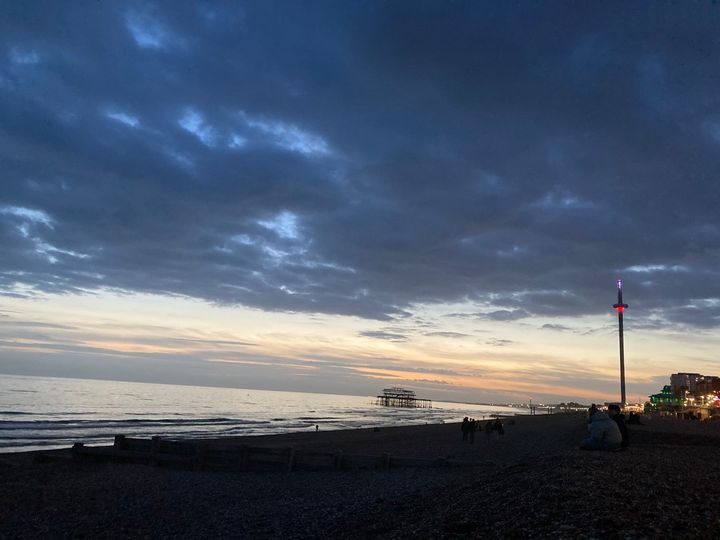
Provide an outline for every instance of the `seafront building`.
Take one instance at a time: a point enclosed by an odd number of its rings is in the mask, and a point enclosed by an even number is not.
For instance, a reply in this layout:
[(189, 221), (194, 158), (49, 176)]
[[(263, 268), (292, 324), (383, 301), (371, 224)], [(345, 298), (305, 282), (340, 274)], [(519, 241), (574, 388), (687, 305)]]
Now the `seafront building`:
[(714, 417), (720, 418), (720, 376), (708, 376), (697, 373), (675, 373), (670, 376), (670, 385), (664, 386), (661, 392), (649, 396), (648, 408), (652, 411), (683, 417), (697, 419), (708, 419)]

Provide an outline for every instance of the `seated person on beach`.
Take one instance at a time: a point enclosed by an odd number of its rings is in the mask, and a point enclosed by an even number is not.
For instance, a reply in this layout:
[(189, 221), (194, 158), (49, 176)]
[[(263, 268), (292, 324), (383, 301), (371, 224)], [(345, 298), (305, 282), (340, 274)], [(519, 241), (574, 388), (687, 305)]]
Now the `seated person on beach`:
[(614, 450), (620, 448), (622, 440), (622, 436), (616, 422), (611, 419), (605, 412), (597, 411), (591, 416), (589, 426), (590, 437), (583, 440), (580, 445), (580, 448), (586, 450)]
[[(496, 418), (495, 420), (491, 420), (485, 424), (485, 431), (486, 435), (490, 435), (492, 432), (496, 431), (500, 435), (504, 435), (504, 428), (502, 423), (500, 419)], [(482, 431), (482, 426), (480, 426), (479, 430)]]
[(628, 431), (625, 421), (625, 417), (622, 413), (619, 405), (615, 404), (609, 404), (608, 407), (608, 413), (611, 419), (617, 424), (620, 431), (622, 437), (621, 446), (623, 448), (627, 448), (629, 444), (629, 440)]
[(591, 421), (592, 416), (599, 410), (596, 405), (596, 404), (593, 403), (589, 409), (588, 412), (588, 423), (592, 422)]

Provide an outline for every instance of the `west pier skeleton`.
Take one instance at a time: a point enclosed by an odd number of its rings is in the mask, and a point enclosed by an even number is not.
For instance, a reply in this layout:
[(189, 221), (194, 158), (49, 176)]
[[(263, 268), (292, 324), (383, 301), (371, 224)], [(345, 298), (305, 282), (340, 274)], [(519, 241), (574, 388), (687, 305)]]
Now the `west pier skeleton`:
[(425, 408), (432, 408), (432, 401), (428, 399), (417, 398), (414, 391), (398, 387), (385, 388), (382, 395), (377, 396), (376, 404), (388, 407)]

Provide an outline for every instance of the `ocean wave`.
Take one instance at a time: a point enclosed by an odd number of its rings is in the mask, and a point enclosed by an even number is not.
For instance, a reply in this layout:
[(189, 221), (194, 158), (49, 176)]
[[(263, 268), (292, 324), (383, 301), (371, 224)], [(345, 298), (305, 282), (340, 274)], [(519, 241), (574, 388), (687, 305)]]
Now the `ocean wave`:
[(164, 427), (242, 425), (250, 425), (269, 424), (269, 421), (259, 420), (220, 418), (179, 419), (175, 418), (145, 419), (134, 418), (115, 420), (111, 419), (45, 420), (17, 421), (0, 421), (0, 430), (51, 430), (82, 429), (86, 430), (93, 429), (132, 427)]
[(318, 421), (316, 420), (325, 421), (333, 421), (342, 420), (347, 418), (347, 416), (299, 416), (295, 418), (298, 420), (307, 420)]
[(89, 414), (93, 414), (95, 413), (81, 412), (33, 412), (13, 410), (8, 410), (6, 411), (0, 411), (0, 415), (13, 416), (17, 415), (30, 416), (86, 416)]

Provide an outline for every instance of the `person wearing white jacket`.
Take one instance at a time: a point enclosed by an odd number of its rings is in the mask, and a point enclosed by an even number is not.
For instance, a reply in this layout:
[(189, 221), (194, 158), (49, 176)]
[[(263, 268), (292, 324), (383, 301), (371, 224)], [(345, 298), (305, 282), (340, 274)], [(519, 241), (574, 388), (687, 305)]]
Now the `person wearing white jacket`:
[(584, 439), (581, 443), (580, 448), (586, 450), (611, 450), (620, 448), (622, 439), (621, 433), (616, 422), (611, 419), (605, 412), (599, 411), (591, 415), (589, 426), (590, 437)]

